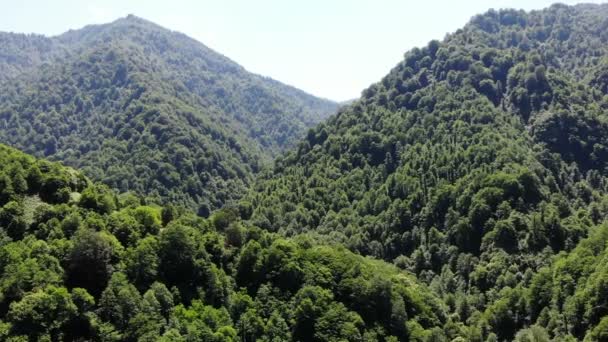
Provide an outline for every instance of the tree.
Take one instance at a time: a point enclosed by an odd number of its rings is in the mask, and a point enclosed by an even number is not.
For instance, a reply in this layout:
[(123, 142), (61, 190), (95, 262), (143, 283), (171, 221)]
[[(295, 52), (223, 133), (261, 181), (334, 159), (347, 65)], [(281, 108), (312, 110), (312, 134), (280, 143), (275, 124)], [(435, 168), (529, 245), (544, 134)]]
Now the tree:
[(81, 287), (85, 289), (95, 297), (99, 297), (106, 286), (114, 269), (114, 264), (120, 252), (118, 243), (113, 236), (104, 233), (96, 232), (83, 228), (76, 233), (73, 240), (73, 246), (70, 251), (66, 261), (67, 265), (66, 270), (66, 284), (71, 287)]
[[(293, 333), (293, 338), (297, 340), (306, 341), (313, 341), (316, 333), (315, 327), (317, 321), (328, 308), (333, 299), (333, 295), (328, 290), (315, 286), (305, 286), (296, 293), (295, 300), (295, 323)], [(325, 327), (324, 323), (319, 327)]]
[(355, 341), (360, 341), (362, 338), (362, 334), (364, 326), (364, 322), (360, 316), (352, 311), (348, 311), (340, 302), (336, 304), (332, 304), (322, 316), (318, 320), (314, 326), (315, 333), (314, 336), (315, 340), (320, 341), (340, 340)]
[(115, 272), (112, 276), (106, 288), (102, 293), (99, 302), (99, 314), (100, 318), (110, 323), (120, 331), (125, 329), (129, 324), (129, 320), (134, 317), (141, 309), (141, 296), (135, 287), (129, 283), (125, 274), (120, 272)]
[(112, 196), (107, 187), (99, 185), (94, 185), (88, 187), (82, 192), (79, 203), (81, 207), (94, 210), (102, 214), (107, 213), (111, 213), (116, 207), (114, 198)]
[(271, 342), (277, 342), (282, 341), (291, 340), (291, 334), (289, 326), (285, 320), (277, 311), (273, 311), (270, 317), (266, 323), (265, 332), (263, 336), (263, 340)]
[(22, 239), (25, 233), (27, 226), (24, 217), (24, 210), (23, 205), (15, 201), (11, 201), (4, 205), (0, 210), (0, 227), (5, 228), (6, 234), (14, 240), (18, 240)]
[(541, 327), (535, 325), (521, 330), (516, 334), (514, 341), (519, 342), (547, 342), (551, 341), (549, 335), (545, 329)]
[(142, 291), (152, 284), (158, 277), (159, 268), (160, 262), (158, 254), (159, 252), (159, 243), (157, 237), (151, 236), (139, 240), (136, 246), (127, 249), (124, 259), (125, 263), (125, 271), (129, 278), (138, 289)]
[(17, 335), (21, 334), (29, 336), (33, 340), (47, 334), (54, 339), (60, 339), (63, 335), (63, 330), (69, 322), (77, 316), (78, 310), (66, 288), (50, 286), (46, 288), (38, 290), (27, 295), (20, 301), (12, 303), (7, 314), (7, 319), (12, 325), (12, 333)]
[(108, 230), (118, 239), (123, 246), (130, 246), (135, 244), (142, 236), (142, 227), (138, 221), (126, 211), (121, 211), (112, 213), (109, 220)]
[[(604, 317), (599, 323), (599, 324), (586, 334), (585, 339), (585, 341), (604, 341), (608, 339), (608, 317)], [(540, 339), (537, 341), (546, 341), (544, 340), (540, 340)], [(532, 341), (534, 340), (529, 340)]]
[(204, 266), (204, 260), (199, 260), (197, 240), (198, 234), (193, 228), (180, 225), (172, 225), (163, 230), (160, 235), (159, 242), (159, 276), (168, 286), (177, 286), (185, 300), (194, 296), (195, 288), (196, 284), (201, 280), (202, 270)]

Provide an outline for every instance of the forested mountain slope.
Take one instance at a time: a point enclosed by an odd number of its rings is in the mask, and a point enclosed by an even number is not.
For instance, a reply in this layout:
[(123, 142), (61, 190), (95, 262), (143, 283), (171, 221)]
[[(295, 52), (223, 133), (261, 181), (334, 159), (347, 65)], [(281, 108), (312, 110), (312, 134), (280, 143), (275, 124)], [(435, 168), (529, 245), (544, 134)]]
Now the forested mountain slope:
[(356, 255), (339, 246), (321, 245), (307, 238), (287, 239), (243, 223), (236, 208), (217, 212), (208, 220), (170, 206), (162, 207), (145, 203), (142, 199), (129, 194), (117, 194), (105, 186), (90, 181), (77, 171), (43, 160), (39, 160), (0, 144), (0, 310), (0, 339), (4, 341), (251, 341), (329, 341), (338, 340), (365, 341), (393, 341), (440, 334), (441, 328), (450, 321), (440, 300), (411, 276), (390, 264)]
[(130, 16), (105, 25), (90, 26), (52, 38), (33, 35), (1, 34), (0, 67), (0, 141), (34, 154), (81, 168), (88, 175), (122, 191), (128, 190), (199, 209), (202, 215), (241, 195), (261, 165), (305, 135), (307, 129), (333, 113), (337, 105), (267, 78), (249, 73), (237, 64), (185, 35), (167, 30), (137, 17)]
[(66, 53), (66, 50), (59, 47), (57, 42), (41, 35), (31, 35), (8, 33), (0, 32), (0, 68), (0, 82), (4, 81), (22, 73), (37, 67), (44, 63), (48, 63), (58, 58)]
[[(608, 324), (600, 319), (607, 314), (601, 293), (608, 289), (604, 283), (587, 277), (602, 260), (590, 261), (584, 273), (566, 268), (563, 275), (551, 274), (552, 256), (571, 249), (606, 219), (608, 180), (608, 5), (553, 6), (545, 10), (529, 12), (510, 10), (492, 11), (475, 17), (464, 28), (420, 49), (412, 49), (386, 77), (363, 92), (363, 97), (311, 131), (297, 149), (277, 160), (274, 170), (262, 176), (242, 204), (253, 208), (252, 222), (260, 227), (289, 236), (304, 233), (322, 240), (344, 243), (350, 250), (388, 260), (416, 274), (444, 299), (461, 327), (445, 331), (447, 340), (458, 338), (475, 341), (525, 339), (532, 335), (560, 340), (591, 338)], [(538, 282), (560, 294), (556, 299), (550, 292), (534, 293)], [(588, 285), (576, 285), (575, 279), (588, 279)]]

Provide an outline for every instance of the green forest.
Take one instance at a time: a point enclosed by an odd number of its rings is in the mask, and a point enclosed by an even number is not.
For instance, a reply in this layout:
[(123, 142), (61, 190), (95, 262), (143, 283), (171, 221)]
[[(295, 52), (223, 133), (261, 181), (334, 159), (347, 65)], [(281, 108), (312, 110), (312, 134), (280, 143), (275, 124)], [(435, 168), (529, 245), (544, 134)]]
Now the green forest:
[(540, 11), (494, 10), (473, 17), (463, 28), (411, 51), (383, 78), (363, 91), (360, 98), (341, 106), (251, 73), (196, 41), (133, 16), (52, 37), (0, 33), (0, 311), (0, 341), (290, 341), (541, 342), (608, 341), (608, 5), (555, 5)]
[[(360, 254), (382, 259), (414, 274), (448, 305), (447, 316), (458, 322), (457, 328), (446, 330), (447, 341), (461, 337), (468, 341), (511, 340), (533, 341), (608, 340), (608, 329), (603, 291), (608, 290), (602, 279), (598, 254), (603, 253), (607, 204), (608, 98), (605, 80), (608, 73), (608, 6), (557, 6), (531, 13), (512, 10), (493, 11), (474, 17), (468, 25), (441, 41), (431, 41), (426, 47), (406, 52), (404, 59), (382, 80), (366, 89), (360, 99), (308, 133), (306, 139), (294, 150), (277, 159), (273, 169), (262, 175), (245, 201), (253, 206), (252, 224), (288, 237), (307, 233), (326, 243), (339, 243)], [(577, 254), (589, 256), (584, 266)], [(597, 246), (591, 252), (586, 244)]]
[(274, 156), (293, 145), (305, 135), (307, 129), (333, 113), (337, 107), (335, 103), (317, 98), (273, 80), (249, 73), (237, 64), (185, 35), (173, 32), (134, 16), (130, 16), (105, 25), (90, 26), (52, 38), (0, 33), (0, 122), (0, 140), (31, 154), (78, 168), (95, 180), (100, 181), (121, 192), (131, 191), (167, 203), (183, 205), (204, 216), (244, 194), (255, 173)]
[(1, 223), (0, 250), (0, 339), (8, 341), (69, 341), (80, 340), (117, 341), (231, 341), (241, 340), (282, 341), (291, 339), (313, 341), (354, 339), (372, 341), (382, 339), (393, 341), (407, 338), (409, 330), (420, 335), (429, 334), (446, 321), (444, 303), (411, 275), (387, 263), (357, 255), (340, 246), (320, 244), (308, 237), (287, 239), (248, 224), (240, 218), (247, 213), (247, 208), (224, 208), (206, 219), (172, 206), (161, 207), (129, 194), (117, 194), (104, 185), (93, 182), (75, 170), (44, 160), (39, 160), (0, 144)]

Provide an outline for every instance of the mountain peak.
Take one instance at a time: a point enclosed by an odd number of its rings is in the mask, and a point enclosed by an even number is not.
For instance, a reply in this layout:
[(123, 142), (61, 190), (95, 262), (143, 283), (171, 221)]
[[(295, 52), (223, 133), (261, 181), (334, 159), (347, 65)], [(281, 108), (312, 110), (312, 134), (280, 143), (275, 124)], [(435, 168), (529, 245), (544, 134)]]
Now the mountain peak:
[[(25, 37), (19, 37), (13, 48), (5, 44), (0, 50), (28, 52), (3, 60), (0, 55), (0, 79), (7, 79), (6, 92), (18, 82), (28, 83), (44, 74), (45, 89), (33, 85), (35, 93), (46, 99), (47, 89), (52, 89), (53, 97), (65, 99), (58, 111), (65, 122), (74, 122), (79, 128), (63, 136), (58, 126), (46, 132), (56, 140), (46, 145), (27, 144), (13, 128), (0, 131), (0, 140), (38, 155), (62, 161), (69, 165), (86, 169), (114, 188), (148, 194), (189, 206), (203, 214), (235, 198), (245, 187), (259, 167), (259, 161), (267, 161), (305, 135), (306, 130), (332, 113), (337, 105), (333, 102), (320, 99), (273, 80), (249, 73), (238, 64), (189, 37), (161, 27), (149, 21), (131, 14), (107, 24), (89, 26), (47, 39), (49, 47), (44, 50), (43, 45)], [(118, 131), (125, 132), (116, 139), (122, 144), (134, 144), (158, 156), (167, 171), (159, 172), (156, 160), (141, 164), (139, 157), (128, 154), (102, 142), (117, 138), (113, 135)], [(133, 178), (127, 180), (113, 164), (92, 163), (98, 154), (119, 156), (125, 162), (123, 168), (139, 168), (157, 180), (143, 181)], [(62, 153), (74, 144), (69, 141), (82, 141), (86, 135), (91, 145), (78, 151), (78, 157)], [(92, 115), (120, 123), (116, 131), (100, 129), (101, 123), (90, 120)], [(35, 118), (20, 112), (17, 119), (27, 125), (43, 120), (40, 125), (51, 127), (46, 117)], [(189, 165), (171, 161), (174, 150), (182, 150)], [(0, 100), (0, 112), (14, 102), (28, 101), (25, 97), (8, 101)], [(66, 82), (73, 86), (74, 93), (62, 93), (60, 85)], [(43, 100), (39, 109), (37, 103), (35, 112), (44, 112), (51, 105)], [(28, 43), (40, 48), (26, 50), (19, 47)], [(153, 140), (146, 129), (146, 125), (153, 126)], [(94, 94), (114, 94), (111, 98)], [(37, 58), (24, 59), (22, 55), (30, 55)], [(198, 158), (211, 152), (213, 156)], [(80, 108), (75, 111), (61, 109)]]
[(123, 22), (130, 23), (142, 24), (147, 25), (151, 25), (157, 28), (169, 30), (151, 21), (131, 13), (126, 16), (127, 17), (122, 17), (109, 24), (110, 25), (117, 23)]

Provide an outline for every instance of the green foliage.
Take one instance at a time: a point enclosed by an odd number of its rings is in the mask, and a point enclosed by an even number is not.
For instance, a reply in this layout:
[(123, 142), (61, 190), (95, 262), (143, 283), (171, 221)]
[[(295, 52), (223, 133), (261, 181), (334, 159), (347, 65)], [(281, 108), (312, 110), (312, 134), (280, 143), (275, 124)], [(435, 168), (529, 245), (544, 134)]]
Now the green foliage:
[[(187, 211), (140, 205), (140, 200), (123, 200), (106, 187), (91, 183), (74, 171), (48, 162), (48, 168), (39, 168), (41, 180), (47, 177), (46, 171), (61, 174), (65, 172), (84, 181), (84, 185), (74, 189), (75, 197), (67, 203), (53, 203), (48, 199), (38, 203), (31, 220), (24, 220), (18, 236), (9, 228), (0, 243), (0, 335), (4, 340), (187, 341), (233, 341), (248, 340), (273, 341), (296, 340), (330, 341), (347, 340), (408, 340), (407, 322), (415, 322), (425, 334), (447, 322), (446, 308), (428, 288), (390, 264), (356, 255), (342, 247), (325, 245), (306, 237), (287, 239), (247, 224), (238, 209), (226, 209), (205, 220)], [(26, 188), (12, 195), (0, 217), (9, 223), (24, 215), (26, 198), (41, 196), (39, 192)], [(0, 174), (23, 160), (25, 168), (42, 163), (15, 150), (0, 145)], [(169, 209), (172, 217), (163, 221), (163, 216)]]
[[(89, 176), (123, 192), (130, 190), (165, 203), (176, 203), (197, 210), (203, 216), (242, 195), (253, 176), (265, 162), (303, 137), (307, 129), (334, 112), (338, 104), (317, 98), (279, 82), (250, 73), (237, 64), (187, 36), (170, 31), (130, 15), (109, 24), (90, 26), (55, 37), (1, 33), (0, 80), (6, 80), (0, 88), (0, 137), (2, 141), (30, 153), (80, 168)], [(69, 197), (64, 184), (55, 183), (48, 190), (56, 202), (65, 202)], [(103, 198), (88, 198), (84, 205), (101, 205), (101, 211), (112, 201)]]
[[(411, 340), (502, 340), (524, 339), (583, 338), (605, 315), (604, 277), (586, 281), (588, 287), (553, 311), (556, 287), (571, 288), (583, 280), (571, 275), (558, 282), (552, 281), (554, 256), (571, 250), (606, 218), (604, 207), (608, 178), (605, 123), (608, 119), (604, 83), (608, 7), (604, 5), (556, 6), (533, 12), (507, 10), (491, 11), (473, 18), (465, 27), (439, 41), (411, 50), (382, 80), (366, 89), (359, 100), (343, 108), (326, 122), (310, 130), (297, 148), (276, 159), (274, 168), (262, 174), (242, 203), (253, 207), (249, 223), (285, 236), (305, 235), (314, 240), (345, 245), (351, 251), (389, 261), (413, 273), (448, 305), (450, 324), (436, 331), (416, 324), (394, 325), (390, 334), (403, 338), (397, 332), (407, 332)], [(237, 276), (256, 280), (255, 268), (265, 260), (258, 245), (244, 245), (247, 254)], [(381, 314), (392, 312), (378, 297), (359, 295), (367, 303), (375, 303), (379, 308), (367, 307), (360, 317), (391, 321)], [(283, 257), (280, 264), (289, 265), (293, 258)], [(374, 290), (381, 294), (387, 288), (376, 284)], [(402, 311), (394, 309), (395, 317), (404, 317)], [(565, 269), (562, 274), (577, 274)]]
[(7, 321), (12, 324), (11, 329), (13, 333), (18, 335), (23, 334), (34, 340), (46, 335), (54, 339), (60, 339), (63, 335), (64, 331), (69, 323), (77, 316), (78, 310), (66, 288), (49, 286), (45, 289), (32, 292), (24, 296), (20, 301), (12, 303), (7, 314)]
[[(299, 146), (275, 160), (274, 168), (263, 171), (246, 196), (240, 198), (262, 161), (303, 136), (313, 109), (326, 106), (299, 94), (293, 105), (282, 86), (252, 76), (201, 46), (134, 17), (49, 39), (66, 48), (79, 46), (78, 54), (48, 56), (62, 62), (38, 69), (34, 60), (16, 66), (0, 59), (12, 82), (5, 83), (0, 103), (1, 131), (10, 143), (79, 167), (111, 188), (90, 182), (77, 172), (0, 146), (0, 336), (6, 340), (217, 341), (603, 341), (608, 335), (608, 205), (606, 61), (608, 5), (553, 6), (541, 11), (493, 10), (473, 18), (463, 29), (408, 53), (390, 73), (330, 120), (308, 130)], [(174, 206), (157, 207), (157, 198), (195, 208), (200, 217)], [(147, 199), (115, 194), (111, 187), (150, 195)], [(40, 80), (31, 86), (26, 71)], [(165, 79), (150, 70), (163, 70)], [(5, 38), (9, 49), (15, 42)]]
[(97, 185), (86, 188), (82, 192), (79, 202), (80, 206), (84, 208), (93, 210), (101, 214), (105, 214), (110, 213), (115, 209), (115, 201), (112, 195), (107, 187)]
[(519, 342), (549, 342), (550, 340), (549, 334), (547, 332), (544, 328), (537, 326), (532, 326), (529, 328), (523, 329), (518, 332), (515, 337), (514, 341)]
[(71, 287), (80, 287), (84, 288), (96, 297), (100, 295), (102, 290), (105, 288), (114, 269), (113, 265), (117, 262), (121, 247), (115, 237), (105, 232), (94, 232), (84, 227), (74, 235), (72, 248), (67, 256), (66, 275), (66, 283)]

